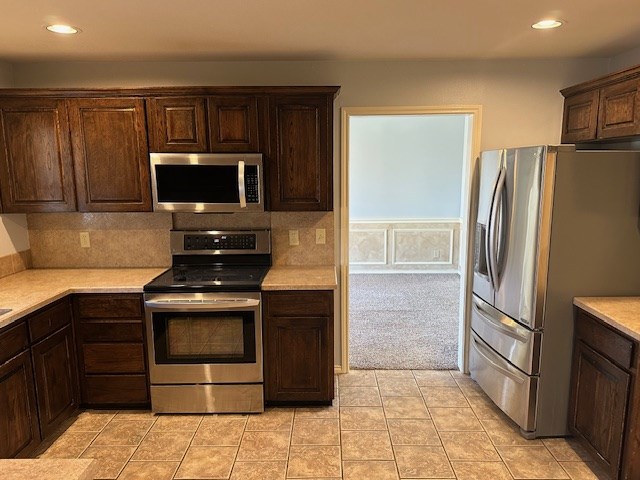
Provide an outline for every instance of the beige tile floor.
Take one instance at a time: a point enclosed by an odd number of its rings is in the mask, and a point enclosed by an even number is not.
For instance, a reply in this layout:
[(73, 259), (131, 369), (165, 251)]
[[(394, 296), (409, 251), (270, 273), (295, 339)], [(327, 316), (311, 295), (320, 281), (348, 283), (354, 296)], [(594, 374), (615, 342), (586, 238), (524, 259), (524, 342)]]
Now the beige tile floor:
[(54, 458), (96, 458), (99, 465), (99, 478), (124, 480), (207, 479), (256, 480), (313, 479), (377, 480), (398, 479), (447, 479), (474, 480), (553, 479), (591, 480), (605, 478), (592, 463), (587, 453), (571, 440), (563, 439), (524, 440), (514, 425), (499, 411), (469, 377), (453, 371), (369, 371), (359, 370), (338, 377), (336, 399), (332, 407), (268, 409), (263, 415), (155, 415), (149, 412), (127, 412), (85, 411), (39, 456)]

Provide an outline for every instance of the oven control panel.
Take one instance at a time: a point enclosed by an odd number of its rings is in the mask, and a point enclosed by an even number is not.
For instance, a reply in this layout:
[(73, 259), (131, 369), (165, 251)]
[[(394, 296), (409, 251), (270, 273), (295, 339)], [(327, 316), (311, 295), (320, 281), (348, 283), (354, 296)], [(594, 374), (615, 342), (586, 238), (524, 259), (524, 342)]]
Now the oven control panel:
[(241, 234), (188, 234), (184, 235), (184, 243), (183, 247), (185, 251), (202, 250), (256, 250), (256, 235), (252, 233), (243, 233)]

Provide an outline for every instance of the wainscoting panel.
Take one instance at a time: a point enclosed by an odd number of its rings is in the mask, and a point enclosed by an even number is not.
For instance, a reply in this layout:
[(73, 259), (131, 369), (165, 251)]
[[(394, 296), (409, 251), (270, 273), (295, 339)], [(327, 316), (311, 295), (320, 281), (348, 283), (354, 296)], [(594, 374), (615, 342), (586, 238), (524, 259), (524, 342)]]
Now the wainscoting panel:
[(350, 229), (349, 245), (350, 265), (387, 265), (387, 229), (383, 228), (373, 228), (369, 229)]
[(390, 273), (405, 272), (425, 272), (429, 271), (442, 272), (459, 272), (459, 243), (461, 219), (426, 220), (396, 221), (356, 221), (350, 222), (349, 252), (351, 273), (359, 273), (386, 272)]

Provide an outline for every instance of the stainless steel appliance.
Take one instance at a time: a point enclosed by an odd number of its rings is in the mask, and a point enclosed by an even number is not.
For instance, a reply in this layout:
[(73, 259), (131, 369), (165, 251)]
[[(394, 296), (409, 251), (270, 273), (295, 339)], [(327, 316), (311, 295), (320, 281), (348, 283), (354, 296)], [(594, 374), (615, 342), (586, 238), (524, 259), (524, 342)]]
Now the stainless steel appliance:
[(264, 211), (263, 188), (263, 167), (262, 154), (219, 154), (181, 153), (151, 153), (150, 158), (153, 204), (154, 211), (199, 212), (221, 212)]
[(268, 230), (244, 231), (171, 231), (173, 266), (144, 287), (144, 292), (152, 411), (167, 413), (227, 413), (260, 412), (264, 410), (263, 375), (262, 322), (260, 285), (271, 263), (270, 235)]
[(479, 191), (475, 239), (474, 266), (469, 362), (471, 375), (498, 406), (518, 424), (526, 438), (566, 435), (573, 330), (572, 297), (596, 295), (636, 295), (640, 293), (640, 151), (577, 151), (573, 145), (505, 149), (483, 152), (479, 161)]

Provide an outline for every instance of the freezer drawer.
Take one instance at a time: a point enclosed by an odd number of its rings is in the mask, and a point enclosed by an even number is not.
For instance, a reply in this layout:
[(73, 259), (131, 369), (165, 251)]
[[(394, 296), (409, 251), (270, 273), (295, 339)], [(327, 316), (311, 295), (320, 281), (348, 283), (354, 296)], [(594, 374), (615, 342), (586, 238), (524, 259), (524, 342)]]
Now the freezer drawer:
[(534, 375), (539, 374), (539, 360), (542, 332), (534, 332), (519, 324), (478, 297), (474, 294), (472, 298), (472, 307), (471, 326), (477, 335), (485, 341), (488, 345), (511, 363), (527, 374)]
[(525, 431), (532, 432), (536, 429), (536, 404), (538, 384), (538, 377), (526, 375), (511, 365), (487, 346), (473, 331), (471, 337), (471, 345), (469, 359), (470, 376), (478, 383), (485, 392), (496, 404), (506, 414)]

